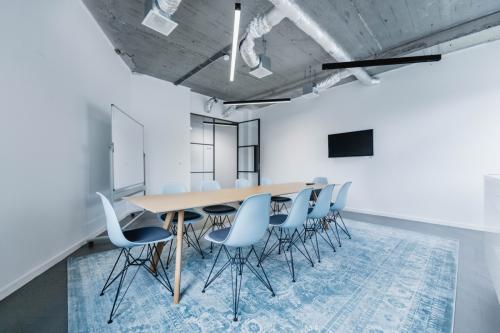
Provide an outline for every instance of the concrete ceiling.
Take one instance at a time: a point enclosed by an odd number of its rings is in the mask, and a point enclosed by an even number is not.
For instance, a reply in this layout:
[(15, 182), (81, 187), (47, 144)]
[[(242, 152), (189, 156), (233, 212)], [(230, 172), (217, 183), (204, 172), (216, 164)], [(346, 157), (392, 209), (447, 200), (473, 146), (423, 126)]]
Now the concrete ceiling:
[[(496, 26), (500, 25), (500, 0), (370, 0), (295, 0), (299, 5), (315, 19), (326, 30), (356, 59), (403, 55), (427, 48)], [(233, 2), (225, 0), (184, 0), (172, 18), (180, 25), (167, 37), (140, 25), (144, 15), (144, 0), (82, 0), (132, 71), (175, 82), (217, 54), (224, 52), (231, 45), (233, 17)], [(247, 73), (251, 70), (238, 58), (235, 82), (229, 82), (229, 64), (220, 57), (181, 83), (196, 92), (225, 100), (288, 95), (297, 95), (302, 84), (312, 79), (304, 74), (312, 67), (316, 81), (332, 73), (321, 71), (321, 63), (334, 61), (324, 50), (286, 18), (266, 36), (268, 54), (272, 62), (273, 75), (262, 79), (257, 79)], [(257, 15), (267, 12), (272, 6), (268, 0), (242, 0), (241, 37), (249, 21)], [(370, 73), (377, 74), (390, 68), (369, 68)], [(262, 45), (258, 42), (256, 50), (262, 50)]]

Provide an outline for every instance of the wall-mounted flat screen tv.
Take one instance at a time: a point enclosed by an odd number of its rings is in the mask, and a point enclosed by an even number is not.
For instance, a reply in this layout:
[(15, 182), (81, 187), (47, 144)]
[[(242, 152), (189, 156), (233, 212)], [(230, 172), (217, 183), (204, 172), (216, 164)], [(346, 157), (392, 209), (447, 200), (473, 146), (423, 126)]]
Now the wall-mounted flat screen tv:
[(360, 131), (332, 134), (328, 136), (328, 152), (329, 158), (342, 157), (365, 156), (373, 156), (373, 129)]

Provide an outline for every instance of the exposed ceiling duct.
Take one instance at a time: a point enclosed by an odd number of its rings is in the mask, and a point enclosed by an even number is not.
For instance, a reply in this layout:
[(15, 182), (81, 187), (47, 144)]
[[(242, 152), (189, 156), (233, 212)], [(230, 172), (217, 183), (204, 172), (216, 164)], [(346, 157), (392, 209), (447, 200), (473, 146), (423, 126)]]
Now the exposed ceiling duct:
[(218, 103), (218, 99), (214, 97), (209, 98), (205, 104), (205, 112), (207, 113), (211, 113), (214, 106), (214, 105)]
[[(295, 25), (319, 44), (328, 53), (335, 59), (338, 61), (353, 61), (352, 57), (343, 49), (341, 45), (310, 16), (293, 0), (269, 0), (284, 16), (292, 21)], [(368, 85), (378, 83), (379, 80), (370, 76), (363, 68), (353, 68), (348, 70), (359, 80), (363, 83)]]
[(170, 18), (176, 11), (179, 5), (182, 0), (147, 0), (145, 4), (145, 16), (142, 22), (142, 24), (166, 36), (167, 36), (179, 25)]
[(254, 18), (249, 24), (246, 30), (246, 35), (240, 44), (240, 52), (242, 58), (251, 69), (256, 69), (261, 64), (261, 60), (255, 49), (255, 40), (260, 38), (271, 31), (273, 27), (280, 23), (285, 17), (281, 11), (276, 8), (272, 8), (270, 11), (263, 15), (260, 15)]
[(342, 70), (334, 73), (325, 79), (319, 82), (315, 85), (314, 90), (317, 93), (323, 91), (332, 87), (339, 82), (344, 79), (352, 75), (351, 71), (346, 70)]
[(226, 107), (223, 109), (221, 115), (222, 113), (223, 118), (227, 118), (233, 113), (238, 110), (237, 109), (236, 106), (232, 105), (227, 107)]

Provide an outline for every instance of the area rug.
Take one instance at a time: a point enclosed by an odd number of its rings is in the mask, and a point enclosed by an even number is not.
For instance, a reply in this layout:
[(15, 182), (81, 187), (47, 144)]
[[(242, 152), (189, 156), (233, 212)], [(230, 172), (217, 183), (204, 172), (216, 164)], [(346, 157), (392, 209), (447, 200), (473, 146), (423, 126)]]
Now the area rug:
[[(107, 324), (115, 290), (113, 285), (101, 298), (99, 293), (119, 252), (114, 250), (68, 259), (68, 315), (70, 332), (320, 332), (452, 332), (457, 276), (458, 254), (458, 241), (360, 222), (348, 221), (353, 236), (351, 240), (343, 239), (342, 246), (335, 253), (320, 239), (322, 259), (313, 269), (305, 259), (297, 255), (295, 265), (297, 282), (292, 283), (284, 257), (275, 253), (263, 262), (277, 296), (273, 298), (252, 274), (244, 274), (241, 296), (239, 322), (232, 322), (232, 303), (230, 271), (226, 271), (204, 293), (200, 292), (211, 267), (213, 254), (203, 259), (189, 247), (183, 251), (182, 296), (180, 304), (173, 305), (172, 296), (151, 276), (143, 270), (139, 271), (112, 324)], [(173, 283), (173, 266), (168, 271)]]

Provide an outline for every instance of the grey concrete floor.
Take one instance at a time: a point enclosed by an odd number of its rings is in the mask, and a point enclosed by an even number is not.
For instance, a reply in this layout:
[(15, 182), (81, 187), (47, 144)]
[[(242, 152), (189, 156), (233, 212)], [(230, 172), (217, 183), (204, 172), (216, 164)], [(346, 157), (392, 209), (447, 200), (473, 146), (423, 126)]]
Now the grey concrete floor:
[[(459, 264), (454, 332), (459, 333), (489, 333), (500, 332), (500, 306), (496, 298), (486, 265), (483, 252), (483, 233), (481, 232), (416, 222), (350, 213), (345, 213), (345, 217), (356, 220), (455, 239), (460, 240)], [(0, 302), (0, 332), (66, 332), (68, 328), (67, 301), (67, 269), (65, 259), (5, 299)], [(97, 242), (91, 247), (84, 245), (71, 256), (80, 256), (114, 248), (109, 242)], [(152, 215), (146, 215), (137, 222), (144, 226), (158, 223)]]

